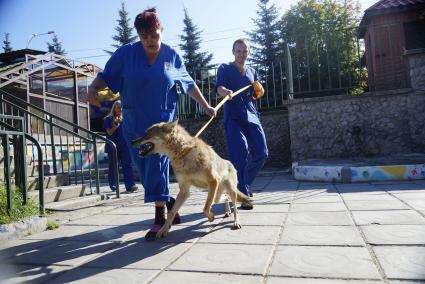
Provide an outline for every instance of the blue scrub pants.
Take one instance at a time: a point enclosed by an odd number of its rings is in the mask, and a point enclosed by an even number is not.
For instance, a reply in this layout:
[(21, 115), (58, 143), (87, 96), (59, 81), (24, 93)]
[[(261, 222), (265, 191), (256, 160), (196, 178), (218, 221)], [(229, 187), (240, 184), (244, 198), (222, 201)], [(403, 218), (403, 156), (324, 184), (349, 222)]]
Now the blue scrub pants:
[[(131, 164), (131, 159), (129, 150), (125, 147), (117, 147), (118, 157), (119, 165), (120, 163), (122, 168), (124, 179), (124, 183), (127, 190), (131, 189), (135, 184), (133, 177), (132, 169)], [(112, 188), (116, 187), (115, 186), (115, 179), (113, 167), (113, 159), (112, 152), (108, 153), (109, 167), (108, 176), (109, 186)]]
[(229, 118), (225, 123), (225, 129), (227, 142), (228, 154), (230, 160), (236, 169), (238, 178), (238, 189), (243, 193), (249, 196), (250, 192), (249, 188), (263, 165), (268, 156), (268, 150), (265, 135), (262, 126), (257, 124), (236, 120)]

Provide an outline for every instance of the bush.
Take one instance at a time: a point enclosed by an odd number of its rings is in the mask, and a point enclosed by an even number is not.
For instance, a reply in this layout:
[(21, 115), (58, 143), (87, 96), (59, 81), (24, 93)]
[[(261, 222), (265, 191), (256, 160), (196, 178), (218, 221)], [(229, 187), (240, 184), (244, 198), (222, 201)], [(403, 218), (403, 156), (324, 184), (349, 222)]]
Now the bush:
[(9, 211), (7, 205), (7, 194), (5, 186), (0, 186), (0, 224), (7, 224), (16, 221), (18, 221), (26, 217), (37, 215), (39, 215), (39, 209), (37, 204), (32, 200), (29, 196), (28, 199), (27, 205), (23, 205), (23, 199), (22, 194), (19, 189), (12, 189), (12, 210)]

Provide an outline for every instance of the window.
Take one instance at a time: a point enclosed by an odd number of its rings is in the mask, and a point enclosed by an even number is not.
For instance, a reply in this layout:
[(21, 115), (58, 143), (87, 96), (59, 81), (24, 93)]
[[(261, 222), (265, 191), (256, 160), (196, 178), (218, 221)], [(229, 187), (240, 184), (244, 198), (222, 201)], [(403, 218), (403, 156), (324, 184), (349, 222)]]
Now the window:
[(425, 48), (425, 21), (417, 21), (419, 22), (415, 22), (405, 23), (404, 26), (405, 38), (405, 42), (406, 50)]

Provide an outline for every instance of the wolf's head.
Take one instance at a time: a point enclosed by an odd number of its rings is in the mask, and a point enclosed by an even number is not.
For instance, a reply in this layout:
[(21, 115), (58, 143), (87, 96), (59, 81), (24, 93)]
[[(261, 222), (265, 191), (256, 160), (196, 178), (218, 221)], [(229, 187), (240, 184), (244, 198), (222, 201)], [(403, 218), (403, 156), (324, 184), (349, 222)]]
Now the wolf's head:
[(167, 123), (163, 122), (155, 124), (146, 130), (145, 135), (132, 141), (132, 147), (140, 147), (139, 156), (144, 157), (151, 154), (160, 153), (165, 153), (166, 147), (165, 143), (175, 127), (177, 126), (178, 121), (176, 121)]

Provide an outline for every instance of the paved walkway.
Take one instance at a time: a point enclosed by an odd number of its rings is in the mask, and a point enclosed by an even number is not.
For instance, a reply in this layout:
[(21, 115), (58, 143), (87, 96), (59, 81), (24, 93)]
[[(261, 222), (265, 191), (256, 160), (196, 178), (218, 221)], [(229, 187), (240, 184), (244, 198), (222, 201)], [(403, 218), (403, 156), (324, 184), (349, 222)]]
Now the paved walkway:
[(145, 242), (143, 237), (152, 222), (152, 205), (143, 204), (143, 194), (121, 200), (119, 206), (106, 203), (102, 207), (102, 213), (92, 213), (87, 216), (72, 220), (73, 213), (68, 213), (71, 220), (56, 230), (44, 232), (6, 243), (0, 251), (0, 282), (11, 283), (26, 281), (33, 283), (67, 283), (71, 282), (92, 283), (198, 283), (298, 283), (302, 284), (419, 283), (425, 280), (425, 181), (367, 183), (357, 184), (338, 184), (299, 182), (287, 174), (260, 176), (255, 183), (255, 206), (253, 211), (240, 211), (242, 230), (231, 230), (232, 218), (223, 218), (224, 206), (218, 204), (213, 208), (217, 215), (214, 223), (209, 223), (201, 212), (206, 198), (206, 192), (195, 190), (181, 212), (183, 224), (174, 226), (167, 237), (156, 242)]

